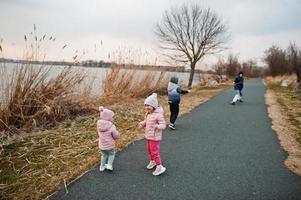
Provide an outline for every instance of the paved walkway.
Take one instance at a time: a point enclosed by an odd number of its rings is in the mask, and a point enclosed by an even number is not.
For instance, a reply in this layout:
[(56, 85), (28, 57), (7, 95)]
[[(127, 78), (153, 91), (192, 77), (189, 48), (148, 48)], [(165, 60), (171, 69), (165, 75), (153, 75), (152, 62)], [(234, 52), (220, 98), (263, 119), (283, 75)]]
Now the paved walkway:
[(164, 164), (167, 169), (166, 173), (158, 177), (154, 177), (145, 167), (148, 162), (145, 146), (145, 140), (136, 142), (118, 154), (115, 160), (113, 173), (100, 173), (96, 167), (67, 187), (69, 192), (66, 196), (64, 188), (49, 199), (94, 199), (109, 200), (141, 199), (146, 200), (160, 199), (227, 200), (245, 200), (249, 199), (276, 200), (301, 200), (301, 177), (296, 176), (285, 167), (283, 163), (287, 155), (281, 148), (276, 135), (271, 128), (271, 122), (267, 115), (267, 111), (264, 98), (265, 86), (258, 80), (253, 80), (246, 83), (244, 91), (245, 102), (234, 106), (228, 104), (233, 96), (233, 90), (228, 90), (218, 95), (206, 103), (196, 108), (190, 113), (178, 118), (176, 131), (165, 130), (161, 147), (161, 153)]

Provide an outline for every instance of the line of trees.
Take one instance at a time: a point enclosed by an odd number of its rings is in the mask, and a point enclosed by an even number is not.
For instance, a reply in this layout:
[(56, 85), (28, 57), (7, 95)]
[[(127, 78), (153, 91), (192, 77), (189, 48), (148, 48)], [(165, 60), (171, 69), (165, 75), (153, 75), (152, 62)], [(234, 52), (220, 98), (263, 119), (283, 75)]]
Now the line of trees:
[(295, 73), (297, 76), (297, 82), (300, 83), (301, 81), (301, 52), (300, 47), (297, 46), (295, 42), (293, 42), (289, 44), (289, 46), (285, 49), (283, 49), (278, 46), (272, 46), (268, 49), (265, 51), (265, 55), (264, 60), (266, 63), (268, 67), (267, 75), (275, 76), (287, 74), (291, 74)]
[(227, 75), (228, 77), (232, 77), (236, 76), (241, 70), (243, 72), (245, 76), (250, 77), (258, 77), (262, 76), (264, 72), (264, 68), (260, 67), (257, 66), (257, 62), (256, 61), (251, 59), (245, 62), (240, 63), (238, 59), (238, 56), (233, 54), (229, 54), (226, 60), (222, 58), (219, 59), (217, 63), (213, 66), (213, 70), (216, 74), (220, 76), (223, 75)]

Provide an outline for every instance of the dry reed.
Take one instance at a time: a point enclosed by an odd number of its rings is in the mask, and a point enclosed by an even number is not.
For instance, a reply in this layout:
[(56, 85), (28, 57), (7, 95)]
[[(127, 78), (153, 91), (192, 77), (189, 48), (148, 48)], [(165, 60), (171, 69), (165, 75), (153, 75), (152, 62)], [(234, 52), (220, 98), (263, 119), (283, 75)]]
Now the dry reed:
[(0, 108), (0, 117), (1, 121), (0, 126), (0, 130), (11, 130), (12, 128), (18, 128), (47, 127), (55, 125), (56, 122), (78, 115), (86, 111), (86, 109), (83, 105), (81, 95), (76, 92), (76, 88), (81, 84), (85, 77), (86, 76), (74, 71), (73, 72), (72, 67), (67, 67), (61, 71), (58, 75), (53, 78), (49, 78), (49, 74), (50, 68), (39, 66), (32, 66), (26, 64), (17, 68), (11, 77), (8, 77), (7, 84), (1, 90), (5, 92), (5, 99), (3, 100), (3, 104)]
[(146, 74), (141, 74), (143, 72), (136, 70), (124, 70), (120, 68), (116, 67), (112, 67), (108, 73), (103, 83), (103, 90), (102, 101), (111, 103), (120, 101), (120, 99), (129, 98), (134, 98), (145, 97), (153, 92), (160, 94), (166, 94), (166, 86), (168, 82), (168, 78), (166, 76), (165, 72), (160, 72), (159, 76), (154, 72), (144, 72)]

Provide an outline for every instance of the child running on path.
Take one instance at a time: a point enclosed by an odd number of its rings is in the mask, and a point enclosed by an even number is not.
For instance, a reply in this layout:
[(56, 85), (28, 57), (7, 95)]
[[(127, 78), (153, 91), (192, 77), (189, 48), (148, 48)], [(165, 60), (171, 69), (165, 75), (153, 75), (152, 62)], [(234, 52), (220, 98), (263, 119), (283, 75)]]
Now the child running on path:
[(234, 85), (235, 95), (231, 103), (233, 105), (235, 105), (237, 101), (243, 102), (242, 97), (242, 91), (244, 82), (243, 73), (244, 72), (239, 72), (239, 73), (236, 77), (234, 81)]
[(109, 171), (113, 171), (113, 163), (115, 156), (115, 141), (120, 137), (120, 133), (116, 130), (116, 126), (113, 124), (113, 120), (114, 112), (101, 106), (102, 107), (99, 107), (100, 114), (100, 118), (97, 122), (97, 130), (99, 138), (98, 140), (99, 142), (99, 147), (101, 151), (102, 156), (101, 157), (101, 161), (99, 169), (101, 172), (108, 168)]
[(164, 114), (163, 108), (158, 105), (157, 95), (158, 94), (154, 93), (152, 95), (147, 98), (146, 99), (144, 103), (147, 111), (144, 121), (140, 122), (138, 126), (138, 127), (142, 129), (143, 127), (145, 130), (145, 137), (147, 140), (147, 149), (150, 160), (150, 161), (146, 168), (148, 169), (152, 169), (156, 166), (155, 172), (151, 173), (155, 176), (157, 176), (165, 172), (166, 168), (162, 165), (160, 154), (160, 142), (162, 138), (162, 131), (166, 128), (166, 124), (164, 120), (164, 117), (163, 112)]
[(179, 106), (181, 98), (181, 94), (185, 94), (189, 92), (190, 91), (182, 90), (178, 85), (178, 78), (176, 77), (171, 77), (171, 79), (168, 85), (167, 92), (168, 90), (168, 101), (170, 109), (170, 119), (169, 128), (173, 130), (175, 130), (175, 122), (178, 116), (179, 112)]

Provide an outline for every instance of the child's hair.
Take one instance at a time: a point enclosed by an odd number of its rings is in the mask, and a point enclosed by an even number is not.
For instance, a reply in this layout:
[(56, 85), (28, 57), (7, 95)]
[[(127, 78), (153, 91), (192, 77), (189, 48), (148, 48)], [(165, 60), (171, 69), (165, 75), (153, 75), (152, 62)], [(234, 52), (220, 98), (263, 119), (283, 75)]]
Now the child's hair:
[(238, 75), (242, 74), (243, 76), (243, 72), (241, 70), (238, 74)]
[(170, 82), (177, 84), (178, 84), (178, 78), (174, 76), (172, 77), (171, 78)]

